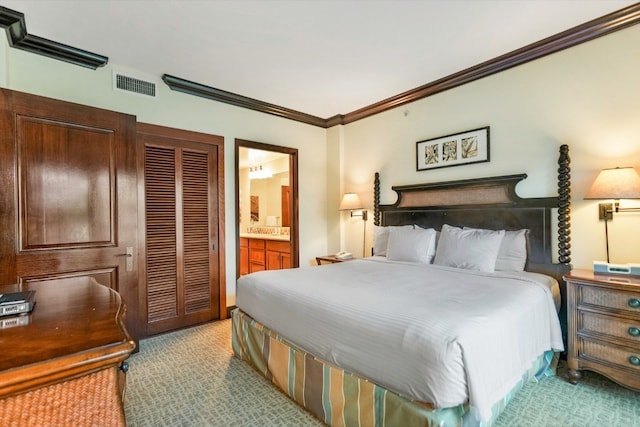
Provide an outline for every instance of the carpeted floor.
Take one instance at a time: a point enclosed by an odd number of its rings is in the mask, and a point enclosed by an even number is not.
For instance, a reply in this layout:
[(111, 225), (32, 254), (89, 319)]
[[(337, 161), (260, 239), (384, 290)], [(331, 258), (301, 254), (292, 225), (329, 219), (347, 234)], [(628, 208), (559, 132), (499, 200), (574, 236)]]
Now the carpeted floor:
[[(258, 427), (277, 426), (303, 427), (324, 425), (293, 402), (250, 367), (233, 356), (230, 343), (231, 321), (225, 320), (146, 339), (140, 342), (140, 352), (130, 358), (125, 405), (128, 426), (254, 426)], [(575, 387), (566, 381), (565, 370), (562, 364), (557, 376), (526, 385), (516, 396), (494, 425), (500, 427), (561, 427), (640, 427), (640, 394), (624, 388), (595, 373), (585, 372), (583, 381)]]

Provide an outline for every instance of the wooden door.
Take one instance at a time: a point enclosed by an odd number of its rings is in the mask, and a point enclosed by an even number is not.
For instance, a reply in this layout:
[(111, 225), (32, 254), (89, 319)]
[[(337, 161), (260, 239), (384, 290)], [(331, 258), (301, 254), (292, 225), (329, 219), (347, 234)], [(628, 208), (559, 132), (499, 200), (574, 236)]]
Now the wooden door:
[(140, 196), (141, 205), (140, 212), (145, 214), (140, 221), (145, 223), (144, 234), (140, 239), (145, 241), (144, 270), (145, 280), (141, 288), (140, 309), (144, 313), (147, 335), (160, 333), (226, 316), (226, 295), (224, 274), (223, 151), (223, 138), (215, 136), (146, 124), (138, 124), (137, 132), (138, 146), (142, 162), (139, 168), (144, 184), (144, 193)]
[(281, 186), (281, 227), (291, 227), (291, 217), (290, 208), (291, 204), (289, 186)]
[(138, 339), (137, 220), (135, 117), (128, 115), (2, 89), (2, 163), (4, 210), (1, 243), (2, 283), (46, 282), (50, 286), (57, 286), (59, 279), (86, 276), (119, 292), (128, 308), (125, 325), (133, 339)]

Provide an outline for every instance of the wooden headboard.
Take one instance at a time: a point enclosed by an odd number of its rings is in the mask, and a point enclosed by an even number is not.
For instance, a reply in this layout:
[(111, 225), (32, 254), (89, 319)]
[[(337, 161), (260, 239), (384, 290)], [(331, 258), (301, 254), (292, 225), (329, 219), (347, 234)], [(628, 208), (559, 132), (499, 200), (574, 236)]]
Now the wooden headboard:
[[(380, 178), (378, 173), (375, 174), (374, 194), (374, 224), (379, 225), (397, 225), (414, 224), (438, 230), (445, 224), (498, 230), (503, 229), (508, 230), (529, 229), (528, 242), (528, 260), (525, 270), (546, 274), (554, 277), (560, 283), (564, 302), (564, 285), (562, 276), (571, 269), (570, 230), (570, 161), (567, 145), (561, 145), (558, 163), (558, 196), (539, 198), (520, 198), (515, 191), (516, 184), (526, 178), (526, 174), (492, 177), (466, 180), (391, 187), (398, 195), (397, 203), (390, 205), (380, 205)], [(552, 238), (551, 217), (557, 209), (557, 239)], [(554, 263), (552, 255), (554, 245), (558, 251), (558, 261)]]

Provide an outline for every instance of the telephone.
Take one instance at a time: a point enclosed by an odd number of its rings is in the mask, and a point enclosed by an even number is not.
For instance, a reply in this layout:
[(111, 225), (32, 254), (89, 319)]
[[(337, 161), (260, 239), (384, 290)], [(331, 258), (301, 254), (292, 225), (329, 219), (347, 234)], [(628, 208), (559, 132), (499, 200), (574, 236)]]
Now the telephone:
[(335, 256), (336, 258), (341, 259), (348, 259), (353, 258), (353, 257), (352, 253), (344, 251), (341, 251), (335, 254)]

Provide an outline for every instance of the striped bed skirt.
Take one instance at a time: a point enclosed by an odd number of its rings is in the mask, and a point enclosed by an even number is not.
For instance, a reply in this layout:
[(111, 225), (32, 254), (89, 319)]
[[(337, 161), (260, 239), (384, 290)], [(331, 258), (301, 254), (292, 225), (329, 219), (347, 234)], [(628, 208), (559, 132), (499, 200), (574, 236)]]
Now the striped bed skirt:
[(285, 339), (258, 322), (239, 309), (232, 311), (232, 345), (235, 356), (248, 363), (296, 402), (322, 421), (331, 426), (364, 427), (422, 426), (426, 427), (445, 426), (490, 426), (504, 409), (514, 395), (525, 383), (555, 374), (557, 355), (550, 351), (540, 356), (512, 390), (502, 399), (493, 405), (491, 420), (479, 422), (465, 403), (456, 407), (435, 409), (432, 405), (408, 399), (349, 372), (321, 360), (289, 343)]

